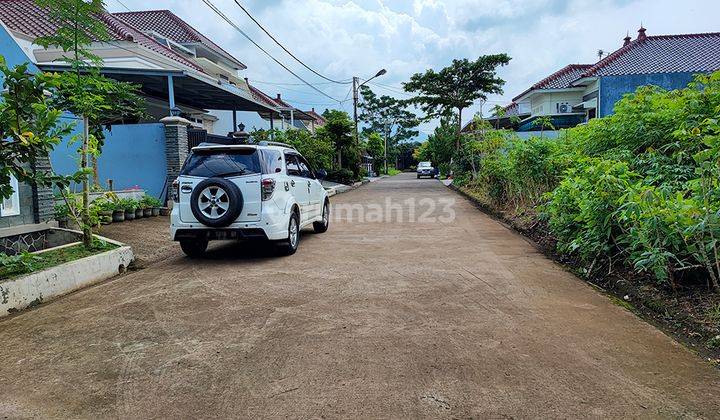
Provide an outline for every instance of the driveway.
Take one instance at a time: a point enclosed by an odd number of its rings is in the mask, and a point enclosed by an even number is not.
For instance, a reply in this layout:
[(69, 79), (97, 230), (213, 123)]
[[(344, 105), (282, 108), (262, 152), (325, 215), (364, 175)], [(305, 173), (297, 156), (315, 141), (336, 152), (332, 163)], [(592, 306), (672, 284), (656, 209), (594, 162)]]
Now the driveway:
[[(304, 234), (297, 255), (278, 259), (263, 247), (216, 244), (205, 261), (184, 259), (177, 248), (145, 268), (0, 322), (0, 417), (387, 417), (716, 417), (720, 411), (720, 374), (698, 357), (591, 288), (536, 251), (531, 244), (483, 214), (435, 180), (416, 180), (414, 174), (401, 174), (332, 198), (334, 204), (345, 204), (344, 220), (334, 220), (326, 235)], [(406, 222), (426, 214), (431, 202), (439, 204), (429, 218), (441, 216), (443, 223)], [(378, 217), (378, 208), (389, 205), (393, 221)], [(452, 219), (439, 199), (455, 200)]]

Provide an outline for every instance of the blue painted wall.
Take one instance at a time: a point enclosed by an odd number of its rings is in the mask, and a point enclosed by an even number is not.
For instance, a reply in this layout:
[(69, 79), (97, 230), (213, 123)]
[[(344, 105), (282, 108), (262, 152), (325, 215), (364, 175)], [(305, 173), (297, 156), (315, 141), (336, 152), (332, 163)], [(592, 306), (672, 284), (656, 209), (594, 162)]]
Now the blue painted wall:
[[(164, 126), (160, 123), (149, 124), (113, 125), (110, 131), (105, 131), (106, 137), (104, 146), (98, 162), (99, 176), (101, 183), (105, 186), (108, 179), (112, 179), (116, 190), (139, 186), (149, 194), (159, 198), (165, 186), (166, 168)], [(54, 169), (57, 173), (66, 174), (74, 173), (78, 165), (77, 156), (78, 143), (71, 144), (70, 137), (55, 148), (51, 155), (51, 161)], [(65, 116), (63, 122), (77, 121), (72, 117)], [(79, 124), (75, 129), (75, 134), (79, 134)]]
[(600, 102), (599, 117), (606, 116), (613, 113), (614, 106), (625, 94), (634, 92), (638, 87), (646, 85), (654, 85), (669, 90), (684, 88), (692, 79), (694, 73), (658, 73), (654, 74), (633, 75), (615, 76), (609, 76), (601, 77), (599, 94)]

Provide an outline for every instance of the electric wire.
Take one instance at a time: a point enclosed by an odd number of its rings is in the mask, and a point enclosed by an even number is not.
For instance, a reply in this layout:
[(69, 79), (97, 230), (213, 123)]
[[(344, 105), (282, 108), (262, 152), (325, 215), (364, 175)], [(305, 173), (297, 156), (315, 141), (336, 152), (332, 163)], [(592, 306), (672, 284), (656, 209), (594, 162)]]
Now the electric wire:
[(129, 12), (131, 12), (133, 11), (120, 0), (114, 0), (118, 3), (123, 7)]
[(319, 77), (330, 82), (338, 84), (349, 84), (353, 81), (340, 81), (332, 79), (323, 75), (307, 65), (290, 51), (283, 45), (261, 24), (254, 17), (238, 0), (233, 0), (257, 26), (268, 36), (281, 48), (289, 55), (304, 67)]
[(255, 41), (221, 11), (209, 0), (202, 0), (206, 5), (254, 45), (275, 62), (299, 80), (301, 81), (314, 90), (326, 97), (336, 102), (342, 102), (331, 96), (308, 82), (291, 70), (284, 64), (277, 59)]

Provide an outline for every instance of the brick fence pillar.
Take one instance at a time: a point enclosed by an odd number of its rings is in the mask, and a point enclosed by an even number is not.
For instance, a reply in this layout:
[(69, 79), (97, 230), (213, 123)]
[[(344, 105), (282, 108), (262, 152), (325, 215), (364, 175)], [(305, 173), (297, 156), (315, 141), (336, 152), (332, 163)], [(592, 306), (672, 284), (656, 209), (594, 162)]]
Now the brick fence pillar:
[[(54, 219), (54, 196), (52, 187), (33, 184), (33, 203), (35, 223), (42, 223), (50, 221)], [(52, 173), (52, 169), (49, 156), (45, 156), (37, 159), (33, 169), (37, 172), (48, 174)]]
[(187, 129), (191, 122), (183, 118), (174, 116), (168, 116), (159, 121), (165, 125), (165, 154), (167, 166), (165, 191), (168, 193), (166, 197), (170, 201), (172, 182), (178, 177), (180, 170), (186, 159), (188, 154), (188, 133)]

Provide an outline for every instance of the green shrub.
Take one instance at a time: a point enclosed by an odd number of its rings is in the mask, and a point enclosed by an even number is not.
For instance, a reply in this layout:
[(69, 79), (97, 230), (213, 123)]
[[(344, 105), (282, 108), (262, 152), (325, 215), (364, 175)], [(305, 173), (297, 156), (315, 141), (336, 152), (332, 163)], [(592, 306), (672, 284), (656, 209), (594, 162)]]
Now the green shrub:
[(0, 278), (14, 273), (28, 271), (32, 271), (37, 263), (42, 259), (39, 256), (28, 252), (24, 252), (14, 255), (8, 255), (4, 253), (0, 253), (0, 271), (3, 275)]
[(119, 200), (116, 208), (120, 209), (124, 209), (126, 211), (134, 211), (139, 208), (140, 208), (140, 205), (138, 201), (134, 199), (130, 198), (124, 198), (126, 199), (121, 199)]
[(575, 167), (568, 170), (556, 189), (546, 196), (549, 200), (543, 209), (551, 229), (557, 238), (559, 252), (570, 254), (575, 253), (585, 261), (589, 261), (610, 256), (619, 232), (619, 227), (614, 217), (616, 210), (621, 206), (621, 200), (629, 187), (638, 180), (638, 175), (631, 171), (626, 163), (595, 158), (584, 158), (579, 161)]
[(327, 180), (340, 183), (347, 184), (352, 184), (355, 180), (355, 176), (352, 170), (346, 168), (337, 169), (328, 171)]
[(152, 208), (161, 207), (162, 205), (161, 201), (158, 199), (152, 196), (146, 194), (141, 198), (139, 202), (139, 206), (142, 208)]

